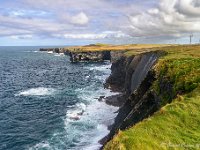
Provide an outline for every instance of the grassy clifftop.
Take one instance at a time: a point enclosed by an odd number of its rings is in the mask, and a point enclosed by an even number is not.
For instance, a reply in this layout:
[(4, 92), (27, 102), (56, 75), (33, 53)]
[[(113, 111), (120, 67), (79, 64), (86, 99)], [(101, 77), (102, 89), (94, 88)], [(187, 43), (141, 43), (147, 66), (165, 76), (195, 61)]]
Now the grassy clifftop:
[(67, 47), (65, 49), (72, 52), (89, 52), (104, 51), (108, 51), (106, 50), (113, 51), (126, 51), (139, 52), (143, 51), (143, 49), (147, 50), (148, 49), (164, 47), (169, 46), (171, 45), (163, 44), (135, 44), (119, 45), (111, 45), (98, 43), (96, 44), (92, 44), (83, 46), (79, 46)]
[[(157, 79), (151, 88), (153, 90), (159, 95), (161, 96), (161, 102), (162, 108), (152, 116), (146, 119), (132, 127), (124, 131), (119, 131), (119, 133), (106, 145), (105, 150), (118, 150), (153, 149), (151, 150), (160, 149), (200, 149), (200, 45), (194, 45), (192, 46), (180, 46), (162, 47), (158, 48), (167, 52), (168, 54), (160, 59), (159, 60), (154, 69), (156, 69)], [(137, 54), (133, 51), (130, 51), (126, 55)]]

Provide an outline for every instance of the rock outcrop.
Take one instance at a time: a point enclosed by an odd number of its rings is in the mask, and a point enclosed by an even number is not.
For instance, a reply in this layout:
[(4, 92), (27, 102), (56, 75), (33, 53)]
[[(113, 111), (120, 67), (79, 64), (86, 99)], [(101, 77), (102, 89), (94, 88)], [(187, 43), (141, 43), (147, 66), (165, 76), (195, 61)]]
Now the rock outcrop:
[(70, 56), (70, 60), (72, 63), (81, 62), (101, 62), (107, 60), (113, 62), (117, 60), (122, 56), (123, 56), (126, 51), (112, 51), (108, 50), (104, 51), (81, 51), (81, 49), (71, 49), (73, 50), (66, 48), (40, 48), (40, 51), (45, 51), (55, 53), (64, 53), (66, 55)]
[(103, 51), (95, 52), (97, 51), (91, 52), (92, 51), (84, 52), (79, 51), (81, 52), (79, 52), (76, 48), (76, 51), (72, 51), (65, 48), (40, 48), (40, 51), (45, 51), (55, 53), (64, 53), (66, 55), (70, 56), (70, 61), (74, 63), (77, 62), (100, 62), (106, 60), (111, 60), (111, 55), (110, 51)]
[(64, 48), (40, 48), (39, 51), (44, 51), (56, 53), (64, 53), (65, 49), (64, 51)]
[(110, 51), (102, 51), (98, 52), (69, 52), (69, 54), (71, 62), (92, 62), (90, 61), (95, 62), (100, 62), (106, 60), (111, 60), (111, 58)]

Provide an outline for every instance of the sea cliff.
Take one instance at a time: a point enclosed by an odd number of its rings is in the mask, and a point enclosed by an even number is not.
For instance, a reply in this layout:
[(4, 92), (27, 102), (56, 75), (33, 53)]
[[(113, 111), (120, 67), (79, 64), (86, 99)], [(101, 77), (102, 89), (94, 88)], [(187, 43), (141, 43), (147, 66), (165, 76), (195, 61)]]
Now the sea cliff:
[(199, 125), (200, 117), (199, 119), (200, 111), (199, 87), (200, 77), (199, 79), (200, 72), (196, 69), (200, 67), (200, 57), (198, 53), (200, 52), (200, 46), (196, 45), (190, 46), (186, 45), (184, 46), (175, 46), (162, 48), (158, 51), (150, 52), (137, 55), (132, 55), (128, 57), (123, 57), (117, 61), (112, 66), (112, 74), (107, 80), (106, 84), (111, 88), (120, 87), (119, 89), (123, 91), (126, 96), (125, 102), (120, 108), (117, 116), (109, 134), (106, 138), (105, 141), (104, 149), (109, 150), (124, 149), (122, 150), (139, 149), (165, 149), (177, 147), (181, 149), (183, 148), (179, 145), (184, 145), (183, 150), (189, 146), (193, 149), (199, 148), (197, 144), (200, 138)]
[[(110, 150), (123, 149), (165, 149), (169, 148), (167, 142), (173, 143), (175, 139), (175, 144), (197, 144), (200, 138), (199, 127), (197, 127), (200, 121), (199, 115), (200, 115), (200, 97), (199, 93), (200, 74), (199, 70), (200, 66), (200, 45), (170, 45), (142, 47), (142, 46), (135, 45), (130, 48), (130, 46), (118, 47), (101, 47), (97, 46), (87, 49), (76, 48), (59, 50), (70, 56), (71, 62), (89, 62), (109, 60), (112, 62), (111, 73), (104, 85), (104, 87), (121, 93), (116, 97), (105, 98), (106, 103), (111, 105), (120, 106), (118, 113), (113, 125), (109, 127), (110, 132), (105, 138), (100, 141), (103, 145), (102, 149)], [(192, 118), (190, 115), (190, 109), (194, 110)], [(193, 140), (187, 140), (188, 136)], [(148, 140), (143, 137), (145, 134)], [(181, 126), (185, 122), (186, 126)], [(195, 135), (189, 134), (195, 132)], [(174, 128), (174, 124), (178, 125)], [(151, 123), (151, 117), (153, 121)], [(170, 119), (170, 121), (165, 121)]]
[(124, 93), (124, 105), (121, 106), (118, 112), (118, 114), (112, 127), (109, 135), (108, 135), (106, 140), (109, 141), (119, 130), (123, 130), (131, 126), (147, 117), (151, 115), (160, 108), (160, 101), (159, 97), (155, 92), (150, 90), (150, 88), (155, 80), (156, 79), (155, 72), (153, 68), (159, 58), (160, 57), (166, 54), (164, 51), (155, 51), (151, 52), (147, 52), (143, 53), (133, 56), (123, 56), (119, 59), (112, 63), (112, 67), (111, 68), (112, 72), (110, 76), (106, 81), (106, 86), (114, 90), (118, 90)]
[(113, 62), (117, 60), (127, 52), (132, 51), (136, 52), (137, 53), (141, 53), (141, 51), (150, 51), (151, 48), (155, 48), (160, 47), (167, 46), (169, 45), (161, 45), (153, 44), (155, 45), (150, 44), (142, 45), (133, 44), (127, 45), (115, 45), (97, 44), (90, 44), (92, 45), (80, 46), (69, 47), (57, 48), (40, 48), (40, 51), (52, 53), (63, 53), (66, 55), (70, 56), (70, 60), (72, 63), (81, 62), (101, 62), (107, 60), (111, 60), (109, 61)]

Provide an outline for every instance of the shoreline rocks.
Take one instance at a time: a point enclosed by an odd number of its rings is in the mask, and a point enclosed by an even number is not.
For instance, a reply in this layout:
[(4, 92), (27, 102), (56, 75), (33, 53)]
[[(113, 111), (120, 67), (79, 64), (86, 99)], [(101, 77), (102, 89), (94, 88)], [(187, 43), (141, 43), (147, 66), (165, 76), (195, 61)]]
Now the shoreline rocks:
[(120, 94), (114, 95), (107, 97), (104, 98), (105, 103), (112, 106), (119, 107), (123, 106), (123, 105), (125, 101), (124, 102), (125, 96), (125, 95), (121, 93)]
[(111, 60), (111, 58), (110, 51), (101, 51), (99, 52), (69, 52), (70, 60), (70, 61), (74, 63), (75, 62), (101, 62), (107, 60)]

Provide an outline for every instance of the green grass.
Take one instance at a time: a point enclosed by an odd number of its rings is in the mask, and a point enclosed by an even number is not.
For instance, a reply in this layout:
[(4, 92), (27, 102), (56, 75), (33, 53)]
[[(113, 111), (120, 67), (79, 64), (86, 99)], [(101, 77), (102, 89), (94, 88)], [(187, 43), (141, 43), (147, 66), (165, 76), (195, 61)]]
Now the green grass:
[(165, 149), (194, 149), (200, 148), (200, 96), (199, 94), (193, 97), (183, 96), (181, 98), (177, 98), (174, 102), (165, 106), (158, 112), (151, 117), (139, 123), (133, 127), (125, 131), (120, 131), (118, 135), (106, 146), (105, 150), (130, 150), (145, 149), (143, 150), (150, 149), (154, 150)]
[[(153, 90), (162, 97), (162, 108), (152, 116), (138, 123), (134, 126), (124, 131), (119, 131), (119, 133), (106, 145), (105, 150), (133, 150), (138, 149), (143, 150), (150, 149), (154, 150), (167, 149), (200, 149), (200, 45), (193, 45), (191, 46), (176, 46), (161, 48), (169, 54), (160, 59), (155, 67), (157, 75), (157, 79), (151, 88)], [(161, 82), (171, 84), (171, 91), (164, 90), (160, 88)], [(173, 98), (169, 97), (170, 92), (172, 92)]]

